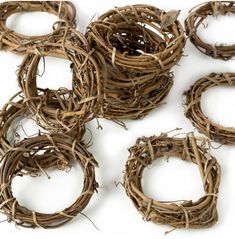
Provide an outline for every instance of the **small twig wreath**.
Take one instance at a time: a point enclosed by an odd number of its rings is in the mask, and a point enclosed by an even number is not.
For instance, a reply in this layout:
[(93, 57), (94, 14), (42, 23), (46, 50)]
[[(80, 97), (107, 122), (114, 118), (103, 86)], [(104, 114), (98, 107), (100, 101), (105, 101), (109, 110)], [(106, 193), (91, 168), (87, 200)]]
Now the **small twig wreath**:
[[(185, 138), (169, 138), (166, 133), (161, 135), (148, 138), (144, 137), (137, 139), (136, 144), (130, 148), (130, 155), (126, 164), (125, 177), (125, 186), (126, 192), (139, 212), (143, 215), (144, 220), (150, 221), (161, 224), (166, 224), (176, 228), (204, 228), (209, 227), (216, 223), (217, 219), (217, 211), (216, 206), (218, 189), (220, 181), (220, 167), (215, 158), (211, 156), (204, 140), (195, 138), (192, 134)], [(141, 183), (143, 170), (155, 160), (163, 156), (173, 156), (180, 157), (184, 160), (195, 163), (198, 166), (203, 183), (205, 192), (205, 195), (196, 202), (191, 201), (173, 202), (161, 202), (148, 197), (143, 192)], [(202, 140), (202, 145), (198, 145), (200, 140)]]
[[(157, 8), (147, 5), (134, 5), (113, 9), (102, 15), (88, 26), (86, 35), (89, 42), (95, 49), (102, 75), (104, 95), (104, 100), (103, 111), (101, 117), (115, 120), (122, 119), (136, 119), (141, 118), (147, 114), (150, 110), (158, 106), (163, 99), (168, 93), (172, 84), (172, 75), (168, 72), (173, 66), (177, 64), (181, 57), (185, 41), (183, 28), (177, 19), (180, 11), (171, 11), (167, 13)], [(164, 83), (166, 85), (164, 90)]]
[[(17, 132), (18, 127), (21, 126), (24, 132), (23, 126), (16, 124), (20, 120), (26, 117), (31, 119), (37, 121), (37, 116), (31, 114), (25, 102), (21, 91), (12, 97), (3, 107), (0, 112), (0, 157), (3, 157), (5, 153), (12, 149), (19, 143), (20, 137)], [(28, 164), (24, 164), (24, 168), (25, 174), (29, 174), (32, 176), (37, 176), (40, 171), (45, 172), (44, 170), (55, 166), (59, 166), (56, 159), (53, 158), (52, 159), (50, 153), (48, 158), (45, 157), (37, 162), (33, 161), (29, 161)], [(85, 132), (85, 128), (84, 124), (80, 124), (77, 128), (68, 134), (72, 139), (76, 139), (80, 142), (82, 140)], [(36, 133), (40, 135), (47, 133), (39, 131)], [(32, 137), (32, 135), (27, 135), (25, 131), (25, 137)], [(55, 133), (53, 126), (50, 131)], [(15, 123), (16, 123), (15, 128), (12, 128)], [(48, 100), (49, 104), (52, 102)], [(50, 118), (48, 115), (48, 121)], [(20, 167), (23, 162), (21, 162)], [(40, 122), (37, 123), (40, 125)]]
[[(93, 52), (89, 50), (89, 46), (84, 36), (80, 33), (71, 28), (61, 28), (60, 34), (56, 37), (54, 37), (36, 48), (33, 53), (27, 54), (17, 73), (19, 84), (25, 96), (25, 100), (32, 114), (36, 114), (42, 122), (41, 125), (43, 128), (62, 129), (67, 132), (75, 129), (79, 123), (85, 123), (93, 119), (98, 113), (100, 109), (102, 99), (99, 70), (96, 61), (92, 56)], [(73, 70), (73, 91), (69, 91), (65, 89), (60, 89), (56, 91), (52, 90), (45, 90), (43, 95), (39, 94), (37, 85), (38, 67), (41, 58), (47, 57), (46, 56), (58, 57), (61, 58), (66, 59), (72, 62), (71, 66)]]
[[(3, 107), (0, 112), (0, 150), (2, 155), (13, 147), (18, 143), (17, 135), (9, 135), (9, 130), (15, 122), (16, 124), (18, 120), (25, 118), (23, 117), (30, 118), (36, 121), (38, 125), (50, 132), (53, 133), (65, 132), (62, 130), (58, 130), (53, 127), (53, 119), (50, 118), (50, 112), (45, 112), (43, 115), (46, 117), (42, 119), (36, 115), (31, 113), (29, 108), (27, 107), (27, 103), (22, 93), (23, 92), (19, 92), (13, 96)], [(38, 102), (45, 102), (45, 97), (47, 97), (47, 104), (56, 106), (58, 109), (62, 108), (60, 104), (62, 104), (65, 109), (67, 105), (72, 105), (71, 100), (74, 101), (71, 98), (58, 100), (61, 94), (67, 93), (67, 89), (62, 89), (58, 91), (50, 91), (39, 89), (40, 94), (42, 94), (41, 99), (38, 96)], [(79, 121), (79, 125), (76, 121), (76, 127), (74, 126), (74, 130), (67, 133), (73, 138), (77, 138), (78, 140), (82, 140), (85, 132), (85, 127), (83, 123)], [(45, 120), (47, 122), (46, 125), (42, 125), (42, 120)], [(51, 93), (54, 97), (50, 97)], [(47, 126), (52, 125), (51, 128)], [(28, 134), (24, 136), (29, 137)], [(20, 125), (16, 125), (17, 128)], [(58, 98), (55, 97), (58, 96)]]
[(235, 45), (228, 45), (230, 46), (223, 45), (212, 45), (203, 41), (197, 34), (198, 28), (208, 16), (217, 16), (218, 14), (223, 15), (230, 13), (235, 14), (235, 1), (213, 1), (207, 2), (202, 4), (195, 8), (190, 11), (189, 15), (185, 21), (185, 25), (186, 33), (194, 46), (202, 53), (217, 59), (228, 60), (235, 55)]
[(148, 5), (133, 5), (129, 6), (116, 8), (100, 16), (98, 20), (91, 23), (88, 27), (87, 37), (91, 43), (105, 58), (108, 63), (126, 71), (127, 70), (131, 70), (131, 72), (150, 73), (164, 73), (168, 71), (177, 64), (182, 55), (182, 51), (185, 44), (184, 32), (183, 28), (177, 19), (180, 11), (171, 11), (167, 13), (155, 7)]
[(222, 144), (228, 144), (230, 145), (235, 144), (235, 129), (231, 127), (224, 127), (218, 124), (211, 121), (208, 117), (203, 114), (201, 107), (201, 99), (202, 93), (212, 87), (225, 85), (228, 86), (235, 86), (235, 73), (211, 73), (211, 74), (198, 80), (191, 86), (189, 90), (184, 93), (185, 97), (185, 115), (199, 131), (204, 134), (211, 139)]
[[(8, 1), (0, 4), (0, 49), (14, 52), (18, 54), (25, 54), (29, 49), (33, 49), (38, 44), (57, 34), (57, 32), (62, 25), (68, 25), (75, 26), (76, 16), (76, 11), (75, 7), (72, 2), (66, 1)], [(54, 32), (46, 35), (38, 36), (28, 36), (17, 33), (7, 27), (6, 24), (8, 17), (15, 13), (24, 12), (35, 12), (37, 11), (47, 12), (58, 16), (57, 29), (54, 25)]]
[[(8, 216), (9, 221), (13, 221), (16, 225), (33, 228), (37, 227), (48, 228), (53, 228), (58, 227), (72, 220), (77, 214), (81, 213), (88, 203), (93, 194), (96, 190), (98, 186), (97, 182), (95, 180), (95, 168), (98, 164), (90, 153), (87, 151), (85, 146), (76, 141), (72, 141), (70, 137), (62, 134), (53, 134), (51, 135), (44, 135), (26, 139), (7, 153), (5, 155), (1, 161), (0, 174), (0, 184), (1, 188), (0, 199), (0, 208), (3, 213)], [(76, 162), (80, 164), (84, 173), (84, 186), (81, 194), (73, 204), (69, 207), (60, 212), (48, 214), (32, 211), (20, 205), (12, 193), (12, 180), (17, 176), (21, 176), (24, 169), (22, 165), (19, 169), (19, 163), (25, 162), (28, 165), (28, 161), (39, 160), (49, 157), (55, 159), (62, 165), (68, 166), (66, 165)]]

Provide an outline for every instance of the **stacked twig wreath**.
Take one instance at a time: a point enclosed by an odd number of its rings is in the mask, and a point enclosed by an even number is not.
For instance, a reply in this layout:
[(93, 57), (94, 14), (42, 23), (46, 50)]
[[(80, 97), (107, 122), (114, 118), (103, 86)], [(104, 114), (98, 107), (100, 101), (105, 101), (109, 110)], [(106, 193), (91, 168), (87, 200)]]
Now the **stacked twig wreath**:
[[(83, 145), (76, 141), (72, 141), (69, 136), (58, 134), (54, 134), (48, 135), (39, 136), (22, 141), (17, 147), (9, 151), (1, 160), (0, 175), (1, 194), (0, 195), (0, 209), (7, 215), (9, 220), (15, 222), (16, 225), (33, 228), (37, 227), (48, 228), (54, 228), (62, 225), (71, 220), (85, 208), (96, 189), (98, 185), (95, 180), (95, 168), (97, 164), (93, 157), (86, 149)], [(20, 205), (12, 194), (11, 185), (14, 178), (22, 174), (24, 167), (23, 162), (28, 165), (28, 161), (48, 159), (49, 156), (53, 162), (56, 158), (58, 163), (66, 166), (75, 162), (80, 164), (84, 173), (84, 186), (81, 194), (71, 206), (60, 212), (52, 214), (48, 214), (32, 211)], [(21, 167), (19, 167), (19, 163), (21, 163)]]
[(146, 115), (149, 111), (158, 106), (168, 93), (172, 85), (172, 76), (169, 72), (171, 68), (177, 64), (182, 55), (182, 51), (185, 41), (183, 28), (177, 19), (179, 11), (171, 11), (167, 13), (157, 8), (147, 5), (134, 5), (113, 9), (100, 16), (98, 20), (91, 23), (87, 31), (87, 38), (89, 42), (96, 50), (97, 55), (99, 55), (99, 65), (102, 70), (104, 93), (103, 117), (111, 119), (137, 119)]
[(229, 14), (227, 13), (235, 14), (235, 2), (233, 1), (212, 1), (210, 2), (204, 3), (193, 9), (190, 13), (185, 22), (186, 33), (189, 37), (190, 40), (197, 49), (203, 53), (217, 59), (227, 60), (231, 58), (235, 55), (235, 45), (231, 45), (227, 46), (223, 45), (212, 45), (203, 41), (198, 35), (198, 28), (208, 16), (215, 16), (219, 14), (224, 15)]
[(185, 105), (185, 114), (186, 116), (200, 132), (204, 134), (211, 139), (222, 144), (235, 144), (235, 128), (224, 127), (218, 124), (211, 121), (208, 117), (203, 114), (201, 107), (201, 99), (202, 93), (212, 87), (223, 85), (231, 86), (235, 86), (235, 73), (211, 73), (211, 74), (198, 80), (189, 90), (185, 92), (185, 96), (186, 100)]
[[(41, 43), (56, 35), (61, 26), (68, 25), (75, 26), (76, 11), (75, 7), (72, 2), (66, 1), (8, 1), (0, 4), (0, 49), (14, 52), (18, 54), (25, 54), (30, 49), (34, 49), (35, 44)], [(59, 17), (57, 27), (55, 23), (53, 33), (41, 36), (28, 36), (17, 33), (7, 27), (6, 24), (8, 17), (15, 13), (22, 12), (34, 12), (37, 11), (47, 12), (55, 15)]]
[[(142, 214), (144, 219), (156, 223), (169, 225), (175, 228), (202, 228), (209, 227), (216, 223), (217, 219), (217, 213), (216, 206), (218, 189), (220, 181), (220, 167), (214, 157), (211, 156), (206, 146), (200, 145), (198, 139), (192, 135), (186, 138), (170, 138), (165, 134), (161, 134), (163, 135), (146, 138), (145, 137), (137, 139), (136, 144), (130, 148), (130, 155), (126, 165), (125, 176), (124, 180), (127, 194), (130, 198), (139, 212)], [(142, 174), (145, 168), (155, 160), (163, 156), (175, 156), (180, 157), (184, 160), (195, 163), (199, 168), (205, 191), (205, 195), (196, 202), (191, 201), (173, 202), (161, 202), (148, 197), (143, 192), (142, 186), (141, 184)]]

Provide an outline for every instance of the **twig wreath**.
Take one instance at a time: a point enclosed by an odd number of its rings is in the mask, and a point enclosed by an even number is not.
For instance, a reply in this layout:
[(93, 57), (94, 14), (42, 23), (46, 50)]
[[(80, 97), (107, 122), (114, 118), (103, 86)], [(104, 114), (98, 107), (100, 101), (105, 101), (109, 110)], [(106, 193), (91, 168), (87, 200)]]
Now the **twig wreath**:
[[(87, 205), (98, 186), (95, 179), (95, 168), (98, 164), (90, 153), (87, 151), (85, 146), (76, 141), (72, 141), (70, 137), (62, 134), (48, 134), (24, 140), (21, 143), (11, 150), (7, 152), (1, 161), (0, 174), (0, 208), (3, 213), (8, 216), (9, 221), (13, 221), (17, 225), (32, 228), (38, 227), (45, 228), (53, 228), (61, 226), (73, 219), (76, 215), (81, 214), (83, 210)], [(84, 173), (84, 186), (81, 194), (73, 204), (69, 207), (60, 212), (49, 214), (42, 213), (33, 211), (19, 204), (13, 195), (11, 186), (14, 178), (21, 175), (24, 170), (23, 162), (28, 165), (28, 161), (35, 161), (42, 160), (49, 157), (60, 162), (61, 164), (66, 166), (75, 162), (80, 164)], [(19, 163), (21, 163), (21, 167), (19, 167)]]
[[(35, 45), (42, 42), (55, 35), (56, 35), (61, 26), (69, 25), (71, 26), (75, 26), (76, 16), (76, 11), (75, 7), (72, 2), (66, 1), (8, 1), (0, 4), (0, 49), (14, 52), (18, 54), (25, 54), (30, 49), (34, 49)], [(59, 18), (57, 23), (55, 23), (53, 32), (49, 34), (41, 36), (28, 36), (20, 34), (14, 31), (9, 29), (6, 25), (7, 20), (9, 16), (16, 13), (23, 12), (37, 12), (35, 11), (47, 12), (55, 15)]]
[[(185, 44), (185, 41), (183, 28), (177, 18), (179, 14), (179, 11), (165, 12), (164, 11), (149, 5), (135, 5), (116, 8), (100, 16), (98, 20), (91, 23), (88, 27), (88, 37), (95, 48), (101, 46), (98, 49), (109, 63), (112, 63), (120, 69), (129, 69), (133, 71), (150, 73), (149, 72), (165, 73), (177, 64), (182, 54), (182, 50)], [(117, 50), (114, 56), (114, 48)], [(149, 29), (151, 27), (154, 29)]]
[[(93, 119), (98, 113), (100, 111), (102, 98), (102, 93), (99, 70), (96, 60), (92, 56), (94, 51), (90, 50), (88, 43), (83, 35), (70, 27), (65, 27), (60, 30), (58, 35), (38, 46), (33, 52), (26, 55), (21, 65), (17, 74), (19, 84), (24, 94), (26, 102), (31, 112), (37, 115), (42, 127), (46, 129), (53, 129), (63, 130), (67, 132), (74, 130), (81, 124), (85, 123)], [(72, 63), (71, 67), (73, 70), (73, 92), (62, 88), (57, 91), (48, 89), (44, 91), (44, 96), (39, 94), (37, 85), (38, 67), (40, 60), (48, 56), (56, 57), (68, 60)]]
[(202, 93), (211, 88), (217, 86), (235, 86), (235, 73), (211, 73), (209, 76), (203, 77), (197, 81), (191, 86), (189, 90), (185, 92), (185, 115), (199, 131), (204, 134), (211, 139), (222, 144), (227, 144), (231, 145), (235, 144), (235, 129), (231, 127), (224, 127), (218, 124), (211, 121), (208, 117), (203, 114), (201, 107), (201, 101)]
[(194, 46), (202, 53), (217, 59), (228, 60), (234, 56), (235, 56), (235, 45), (212, 45), (203, 41), (198, 35), (198, 28), (208, 16), (210, 16), (225, 15), (229, 13), (235, 14), (235, 1), (211, 1), (202, 4), (195, 8), (190, 11), (189, 15), (185, 21), (185, 25), (186, 33)]
[[(36, 121), (39, 126), (41, 126), (41, 120), (35, 114), (31, 113), (29, 108), (27, 107), (27, 103), (22, 93), (23, 92), (19, 92), (13, 96), (3, 107), (0, 112), (0, 152), (2, 156), (9, 150), (13, 148), (18, 142), (17, 132), (14, 133), (15, 129), (12, 129), (11, 127), (21, 119), (25, 118), (29, 118)], [(67, 134), (72, 138), (76, 138), (78, 140), (82, 140), (85, 132), (85, 128), (84, 124), (80, 123), (76, 130), (71, 131)], [(64, 107), (70, 104), (70, 98), (63, 101), (62, 100), (58, 101), (59, 95), (60, 91), (55, 91), (55, 97), (58, 93), (58, 98), (54, 99), (49, 97), (48, 96), (47, 101), (49, 105), (54, 104), (59, 108), (61, 107), (61, 103)], [(52, 127), (48, 127), (49, 123), (48, 123), (46, 128), (49, 132), (53, 133), (57, 133), (62, 132)], [(48, 95), (46, 90), (38, 89), (39, 92), (42, 93), (42, 101), (46, 101), (43, 99)], [(50, 122), (50, 115), (47, 115), (46, 120)], [(13, 132), (13, 134), (10, 134), (10, 128)], [(65, 89), (61, 89), (62, 93)], [(16, 125), (17, 127), (21, 125)], [(54, 91), (50, 92), (51, 93)]]
[[(136, 119), (141, 118), (147, 114), (150, 110), (157, 107), (164, 97), (162, 95), (166, 96), (170, 89), (172, 84), (172, 76), (169, 72), (173, 66), (177, 64), (181, 58), (185, 41), (183, 28), (177, 19), (179, 11), (164, 12), (164, 11), (149, 5), (132, 5), (113, 9), (102, 15), (95, 21), (90, 24), (87, 29), (87, 38), (92, 47), (96, 48), (96, 54), (99, 55), (99, 66), (101, 70), (104, 88), (104, 96), (103, 117), (111, 119)], [(164, 90), (162, 85), (165, 85), (168, 77), (169, 82)], [(161, 94), (156, 94), (159, 90)], [(154, 93), (154, 99), (151, 98)], [(144, 108), (148, 109), (145, 112)]]
[[(148, 138), (144, 137), (137, 139), (136, 144), (129, 149), (130, 155), (126, 165), (124, 181), (127, 195), (132, 201), (134, 205), (143, 216), (144, 220), (160, 224), (166, 224), (176, 228), (205, 228), (214, 225), (217, 221), (217, 211), (216, 207), (217, 201), (217, 196), (220, 180), (220, 167), (214, 157), (210, 154), (209, 149), (206, 145), (205, 138), (204, 140), (194, 137), (194, 135), (189, 135), (185, 138), (172, 138), (167, 136), (167, 134), (161, 134), (163, 135), (150, 137)], [(163, 156), (171, 157), (172, 156), (180, 157), (186, 161), (195, 163), (198, 167), (202, 180), (205, 192), (205, 195), (196, 202), (191, 201), (173, 202), (163, 202), (152, 199), (145, 195), (143, 191), (141, 182), (144, 169), (154, 161)], [(201, 140), (201, 146), (199, 143)]]

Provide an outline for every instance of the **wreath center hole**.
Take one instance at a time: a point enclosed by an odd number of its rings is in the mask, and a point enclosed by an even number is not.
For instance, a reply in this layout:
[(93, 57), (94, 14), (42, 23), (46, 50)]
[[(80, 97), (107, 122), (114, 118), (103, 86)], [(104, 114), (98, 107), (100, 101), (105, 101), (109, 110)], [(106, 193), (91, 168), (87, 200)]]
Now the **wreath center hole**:
[(231, 14), (229, 14), (224, 16), (219, 14), (216, 18), (212, 16), (209, 16), (203, 21), (204, 25), (203, 27), (202, 23), (198, 29), (198, 32), (200, 36), (200, 37), (203, 41), (209, 43), (209, 44), (224, 45), (228, 45), (235, 44), (235, 32), (230, 29), (229, 26), (233, 26), (235, 23), (235, 15)]
[(205, 194), (204, 191), (199, 171), (196, 165), (190, 162), (186, 162), (176, 157), (171, 157), (167, 160), (164, 158), (158, 158), (150, 167), (145, 169), (143, 175), (142, 184), (145, 195), (159, 201), (189, 200), (197, 200)]
[(46, 171), (50, 177), (50, 179), (44, 174), (41, 171), (41, 176), (36, 177), (26, 176), (21, 177), (17, 177), (12, 181), (13, 194), (17, 199), (20, 205), (27, 207), (28, 209), (37, 211), (43, 213), (53, 213), (64, 210), (67, 206), (68, 207), (73, 203), (82, 192), (84, 175), (82, 169), (76, 162), (71, 169), (69, 173), (55, 169), (50, 169), (46, 170)]
[(44, 12), (24, 12), (20, 13), (15, 13), (10, 16), (7, 20), (6, 24), (9, 29), (13, 30), (18, 33), (26, 35), (35, 36), (37, 36), (49, 34), (52, 32), (52, 27), (54, 23), (58, 20), (57, 16)]
[(234, 108), (235, 96), (235, 89), (234, 87), (224, 86), (216, 86), (218, 87), (213, 87), (207, 90), (202, 96), (201, 105), (203, 113), (212, 121), (216, 123), (225, 127), (235, 127), (235, 112)]
[(45, 66), (42, 58), (41, 60), (40, 60), (38, 69), (37, 84), (38, 88), (42, 88), (43, 89), (47, 88), (56, 90), (62, 87), (64, 87), (70, 90), (72, 89), (72, 71), (70, 67), (71, 63), (69, 60), (62, 59), (48, 56), (49, 57), (45, 57)]
[(35, 136), (39, 134), (39, 132), (44, 133), (48, 132), (36, 124), (36, 120), (33, 118), (28, 118), (22, 115), (22, 116), (17, 117), (12, 123), (7, 132), (7, 133), (6, 137), (9, 142), (11, 145), (15, 145), (19, 143), (21, 141), (26, 138)]

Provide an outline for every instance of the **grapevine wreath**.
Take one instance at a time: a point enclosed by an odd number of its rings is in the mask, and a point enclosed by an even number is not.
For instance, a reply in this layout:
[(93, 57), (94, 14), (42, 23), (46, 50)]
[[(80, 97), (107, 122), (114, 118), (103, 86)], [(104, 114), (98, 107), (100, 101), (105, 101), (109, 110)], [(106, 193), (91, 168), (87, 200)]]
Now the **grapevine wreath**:
[[(14, 52), (18, 54), (25, 54), (28, 50), (33, 49), (37, 44), (54, 37), (57, 33), (61, 26), (70, 25), (75, 27), (76, 11), (75, 7), (72, 2), (66, 1), (8, 1), (0, 4), (0, 49)], [(40, 36), (29, 36), (20, 34), (8, 28), (6, 25), (7, 20), (12, 14), (26, 12), (38, 12), (38, 11), (51, 13), (59, 17), (58, 22), (54, 25), (54, 29), (52, 33), (46, 35)]]
[[(70, 221), (78, 214), (82, 212), (89, 202), (98, 185), (95, 180), (95, 168), (98, 164), (90, 153), (87, 151), (85, 146), (76, 140), (72, 141), (70, 136), (59, 134), (45, 134), (21, 141), (18, 145), (7, 152), (1, 160), (0, 175), (0, 184), (1, 188), (0, 201), (0, 208), (3, 213), (8, 216), (8, 220), (15, 222), (16, 225), (33, 228), (37, 227), (46, 228), (53, 228), (58, 227)], [(79, 163), (83, 169), (84, 175), (84, 185), (81, 194), (71, 206), (62, 211), (51, 214), (47, 214), (33, 211), (19, 204), (13, 195), (11, 185), (15, 177), (21, 176), (24, 171), (24, 162), (27, 166), (28, 161), (48, 160), (49, 157), (51, 162), (57, 160), (57, 163), (62, 166), (62, 169), (74, 163)]]
[(205, 54), (214, 58), (225, 60), (232, 58), (235, 54), (235, 45), (212, 45), (203, 41), (198, 35), (198, 29), (201, 24), (203, 24), (204, 20), (209, 16), (213, 16), (231, 14), (235, 14), (235, 1), (211, 1), (202, 4), (192, 10), (189, 15), (185, 21), (185, 25), (186, 33), (193, 44), (198, 50)]
[[(80, 33), (70, 27), (61, 27), (57, 35), (51, 39), (41, 44), (38, 44), (36, 49), (26, 55), (17, 73), (19, 84), (24, 94), (25, 100), (31, 112), (37, 116), (38, 121), (43, 128), (53, 130), (53, 129), (62, 130), (66, 132), (72, 131), (81, 125), (93, 119), (98, 113), (100, 111), (102, 98), (102, 93), (99, 70), (97, 63), (92, 56), (93, 52), (90, 48), (84, 36)], [(49, 56), (70, 60), (73, 71), (73, 79), (70, 81), (73, 82), (73, 91), (61, 88), (57, 92), (50, 89), (38, 92), (37, 82), (38, 68), (40, 60)]]
[(189, 90), (185, 92), (185, 114), (186, 116), (200, 132), (204, 134), (211, 139), (222, 144), (235, 144), (235, 129), (231, 127), (224, 127), (216, 123), (211, 121), (203, 112), (201, 108), (201, 98), (203, 93), (209, 89), (216, 86), (235, 86), (235, 73), (211, 73), (210, 75), (203, 77), (197, 81), (191, 86)]
[(177, 19), (180, 11), (174, 11), (166, 12), (152, 6), (146, 5), (134, 5), (124, 7), (116, 8), (105, 13), (89, 25), (87, 31), (87, 38), (92, 47), (96, 48), (96, 53), (99, 57), (99, 66), (102, 72), (104, 96), (104, 102), (102, 116), (109, 119), (136, 119), (144, 117), (147, 113), (161, 104), (163, 100), (171, 88), (173, 82), (172, 75), (169, 71), (178, 63), (181, 58), (185, 41), (183, 28)]
[[(161, 135), (148, 138), (144, 137), (137, 139), (136, 144), (130, 148), (130, 155), (126, 165), (124, 183), (127, 194), (137, 209), (143, 216), (146, 221), (150, 221), (161, 224), (166, 224), (176, 228), (202, 228), (209, 227), (215, 224), (217, 220), (217, 213), (216, 206), (218, 189), (220, 181), (220, 167), (214, 157), (210, 155), (208, 148), (204, 145), (199, 145), (200, 140), (196, 138), (192, 135), (185, 138), (169, 138), (166, 133)], [(198, 167), (202, 180), (205, 192), (204, 196), (195, 202), (191, 201), (173, 202), (163, 202), (155, 200), (145, 195), (143, 191), (141, 182), (144, 169), (154, 161), (164, 156), (170, 157), (172, 156), (181, 157), (184, 161), (195, 163)]]

